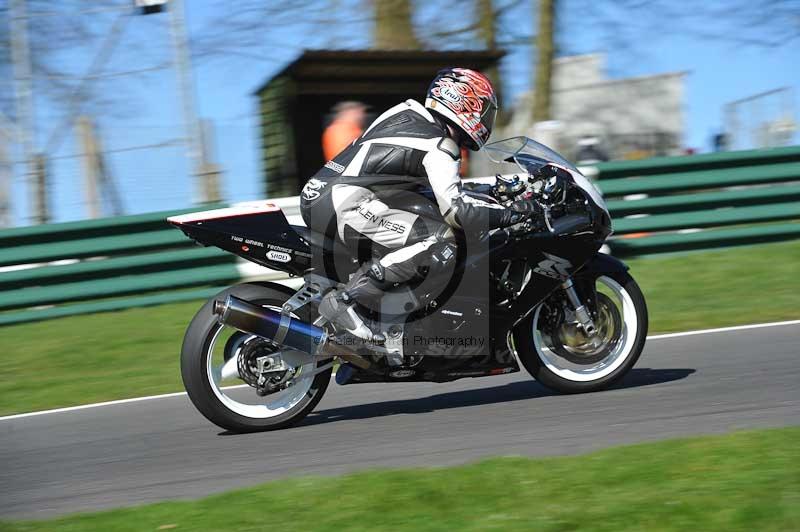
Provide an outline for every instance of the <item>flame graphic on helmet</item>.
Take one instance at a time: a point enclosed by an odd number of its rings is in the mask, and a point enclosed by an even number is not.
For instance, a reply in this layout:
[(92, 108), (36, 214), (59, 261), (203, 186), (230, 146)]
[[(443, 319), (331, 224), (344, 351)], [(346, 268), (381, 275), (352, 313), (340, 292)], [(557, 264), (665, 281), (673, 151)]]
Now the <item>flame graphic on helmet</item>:
[(496, 94), (489, 79), (481, 73), (467, 68), (448, 68), (440, 71), (429, 88), (425, 106), (449, 120), (469, 137), (467, 147), (474, 150), (480, 149), (489, 138), (498, 107)]
[(481, 113), (485, 104), (481, 98), (486, 98), (496, 104), (496, 98), (490, 82), (483, 74), (472, 70), (460, 68), (455, 68), (451, 71), (457, 75), (453, 76), (444, 76), (435, 81), (435, 86), (430, 93), (443, 101), (452, 110), (457, 113)]

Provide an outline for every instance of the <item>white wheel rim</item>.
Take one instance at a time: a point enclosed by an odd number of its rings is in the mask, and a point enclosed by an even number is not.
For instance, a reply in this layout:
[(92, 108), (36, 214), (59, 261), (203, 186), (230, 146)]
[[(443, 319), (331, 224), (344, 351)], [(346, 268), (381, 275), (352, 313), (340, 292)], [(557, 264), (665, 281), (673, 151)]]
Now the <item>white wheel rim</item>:
[(609, 277), (601, 276), (596, 280), (611, 290), (620, 301), (614, 304), (621, 302), (622, 328), (621, 336), (614, 348), (605, 358), (590, 366), (585, 366), (571, 362), (558, 355), (545, 344), (537, 326), (542, 306), (536, 309), (532, 322), (534, 346), (538, 356), (547, 369), (563, 379), (576, 382), (588, 382), (597, 380), (607, 376), (620, 367), (631, 355), (634, 347), (638, 331), (638, 318), (633, 300), (629, 293), (618, 283)]
[[(261, 397), (255, 395), (255, 389), (251, 388), (252, 396), (263, 402), (254, 404), (242, 402), (231, 397), (228, 393), (238, 389), (249, 388), (247, 384), (232, 386), (222, 386), (222, 364), (214, 367), (214, 349), (221, 333), (226, 327), (219, 324), (205, 353), (208, 379), (212, 390), (219, 401), (230, 410), (242, 416), (255, 419), (269, 419), (280, 415), (294, 408), (309, 391), (313, 384), (314, 378), (300, 378), (304, 373), (313, 371), (316, 365), (314, 358), (309, 355), (303, 357), (306, 361), (300, 366), (295, 377), (297, 383), (284, 390)], [(280, 307), (267, 306), (265, 307), (280, 311)]]

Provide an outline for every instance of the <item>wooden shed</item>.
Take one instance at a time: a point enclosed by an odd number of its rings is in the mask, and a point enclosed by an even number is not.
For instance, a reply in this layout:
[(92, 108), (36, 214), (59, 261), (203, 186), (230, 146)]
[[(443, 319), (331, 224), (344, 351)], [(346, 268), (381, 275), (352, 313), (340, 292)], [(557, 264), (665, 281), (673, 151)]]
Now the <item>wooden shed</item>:
[(308, 177), (314, 174), (324, 163), (321, 146), (321, 137), (332, 107), (341, 101), (356, 100), (369, 105), (374, 117), (393, 105), (410, 98), (422, 101), (429, 84), (438, 70), (453, 65), (485, 71), (496, 64), (503, 55), (502, 51), (306, 51), (300, 57), (263, 84), (255, 93), (259, 104), (262, 163), (266, 196), (273, 197), (297, 195)]

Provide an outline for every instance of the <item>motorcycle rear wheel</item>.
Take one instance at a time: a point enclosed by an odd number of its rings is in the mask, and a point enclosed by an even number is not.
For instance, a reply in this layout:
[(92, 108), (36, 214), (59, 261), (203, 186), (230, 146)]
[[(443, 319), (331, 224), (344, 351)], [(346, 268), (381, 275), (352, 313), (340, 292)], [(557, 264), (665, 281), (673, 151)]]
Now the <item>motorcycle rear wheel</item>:
[(599, 346), (581, 345), (579, 341), (570, 345), (564, 340), (575, 337), (561, 332), (545, 332), (543, 306), (538, 307), (529, 318), (520, 325), (514, 335), (515, 348), (522, 364), (535, 379), (547, 387), (563, 393), (580, 393), (596, 391), (607, 388), (622, 378), (635, 365), (641, 354), (646, 340), (648, 325), (648, 314), (645, 300), (637, 283), (627, 272), (616, 272), (601, 275), (594, 280), (598, 289), (598, 316), (597, 320)]
[[(229, 431), (240, 433), (280, 429), (296, 424), (312, 411), (322, 398), (330, 382), (331, 368), (301, 380), (295, 386), (258, 398), (254, 389), (242, 384), (239, 377), (224, 380), (230, 386), (224, 386), (220, 366), (232, 356), (229, 352), (232, 345), (241, 345), (243, 336), (255, 339), (259, 337), (246, 335), (220, 324), (212, 310), (214, 301), (223, 299), (229, 294), (258, 304), (280, 308), (294, 292), (272, 284), (244, 283), (226, 289), (210, 299), (197, 313), (186, 331), (181, 354), (181, 371), (184, 385), (190, 399), (199, 412), (216, 425)], [(330, 359), (315, 362), (311, 359), (302, 368), (310, 371), (330, 363)], [(310, 316), (300, 313), (300, 319), (308, 320)]]

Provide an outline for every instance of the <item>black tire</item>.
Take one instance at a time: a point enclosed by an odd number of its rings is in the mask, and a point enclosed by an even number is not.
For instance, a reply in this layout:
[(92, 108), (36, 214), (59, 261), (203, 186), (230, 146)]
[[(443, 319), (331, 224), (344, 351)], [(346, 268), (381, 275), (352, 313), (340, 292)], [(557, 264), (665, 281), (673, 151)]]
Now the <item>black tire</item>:
[(635, 339), (623, 363), (612, 372), (596, 380), (586, 381), (577, 381), (564, 378), (551, 371), (543, 362), (534, 345), (533, 330), (534, 313), (527, 319), (521, 323), (515, 331), (514, 338), (515, 348), (522, 364), (535, 379), (548, 388), (564, 393), (581, 393), (597, 391), (607, 388), (620, 379), (634, 366), (641, 354), (646, 341), (648, 326), (648, 314), (645, 299), (636, 281), (626, 272), (605, 273), (599, 277), (608, 277), (617, 282), (630, 296), (636, 311), (637, 331)]
[[(218, 299), (223, 299), (230, 294), (258, 304), (280, 306), (295, 292), (280, 285), (269, 283), (243, 283), (226, 289), (207, 301), (197, 313), (186, 331), (181, 352), (181, 372), (184, 385), (190, 399), (199, 412), (214, 424), (229, 431), (240, 433), (282, 429), (297, 423), (310, 413), (323, 397), (330, 381), (331, 369), (321, 372), (315, 376), (309, 390), (299, 403), (285, 412), (272, 418), (249, 418), (231, 410), (222, 403), (212, 390), (206, 369), (207, 358), (211, 340), (218, 326), (217, 318), (212, 311), (213, 302)], [(307, 320), (311, 318), (306, 309), (300, 309), (297, 313), (301, 319)], [(317, 365), (324, 365), (329, 360), (321, 360)]]

